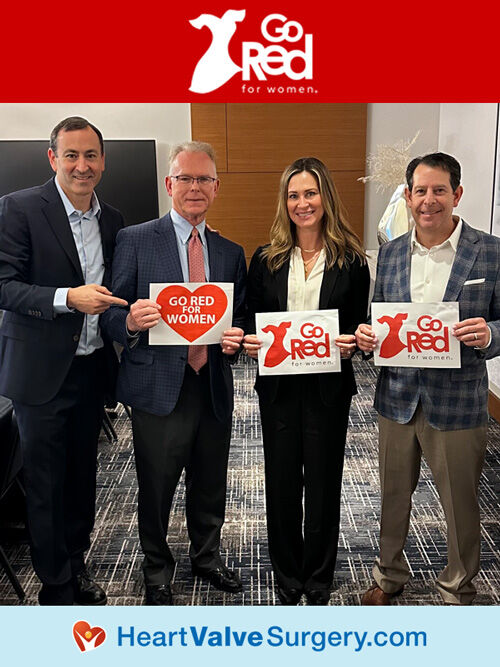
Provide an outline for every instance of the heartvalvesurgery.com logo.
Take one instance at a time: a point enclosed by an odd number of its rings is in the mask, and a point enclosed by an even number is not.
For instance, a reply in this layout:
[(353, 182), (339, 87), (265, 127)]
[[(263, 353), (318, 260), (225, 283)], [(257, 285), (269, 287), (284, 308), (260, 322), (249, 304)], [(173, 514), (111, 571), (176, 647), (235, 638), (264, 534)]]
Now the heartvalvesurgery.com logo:
[(106, 633), (102, 627), (91, 627), (87, 621), (81, 620), (75, 623), (73, 627), (73, 636), (77, 645), (81, 652), (85, 652), (93, 650), (103, 644), (106, 638)]
[[(208, 28), (212, 34), (212, 40), (209, 47), (196, 64), (189, 91), (202, 94), (213, 92), (223, 86), (240, 72), (242, 81), (241, 92), (250, 94), (263, 92), (272, 93), (317, 93), (313, 86), (297, 86), (295, 82), (303, 80), (311, 81), (313, 76), (313, 34), (306, 34), (301, 23), (278, 13), (268, 14), (260, 23), (259, 41), (242, 41), (239, 59), (240, 64), (235, 63), (229, 52), (229, 45), (240, 24), (245, 20), (246, 10), (229, 9), (220, 17), (210, 14), (203, 14), (188, 22), (196, 29)], [(284, 77), (295, 83), (292, 86), (255, 85), (259, 82), (269, 82), (274, 77)]]

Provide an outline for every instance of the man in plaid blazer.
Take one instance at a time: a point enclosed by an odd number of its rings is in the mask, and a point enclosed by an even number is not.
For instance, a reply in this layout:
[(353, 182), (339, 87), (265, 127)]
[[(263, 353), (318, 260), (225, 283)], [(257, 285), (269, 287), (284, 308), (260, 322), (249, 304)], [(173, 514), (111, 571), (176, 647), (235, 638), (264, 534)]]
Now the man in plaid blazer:
[[(146, 586), (146, 605), (172, 605), (170, 584), (175, 568), (175, 561), (166, 540), (171, 505), (182, 470), (186, 470), (186, 513), (193, 573), (210, 581), (213, 587), (232, 593), (242, 590), (238, 576), (223, 564), (219, 551), (221, 530), (224, 519), (227, 468), (233, 404), (233, 385), (230, 361), (239, 349), (243, 334), (241, 327), (245, 319), (246, 264), (242, 248), (207, 228), (205, 216), (218, 191), (214, 152), (207, 143), (189, 142), (172, 148), (167, 188), (172, 200), (172, 211), (162, 218), (122, 230), (118, 236), (113, 267), (113, 288), (118, 295), (127, 294), (131, 310), (116, 308), (101, 320), (110, 337), (124, 346), (118, 380), (117, 398), (131, 406), (135, 456), (139, 487), (139, 534), (144, 555), (143, 568)], [(225, 331), (220, 344), (206, 346), (204, 363), (195, 365), (187, 346), (151, 346), (148, 342), (148, 330), (157, 324), (161, 317), (158, 304), (149, 299), (149, 283), (180, 283), (190, 281), (191, 239), (203, 247), (198, 248), (198, 267), (210, 282), (234, 282), (233, 327)]]
[[(415, 229), (380, 248), (373, 302), (420, 302), (459, 301), (461, 321), (453, 328), (453, 334), (461, 343), (461, 369), (381, 368), (375, 395), (375, 407), (379, 414), (380, 472), (382, 497), (381, 512), (380, 555), (373, 567), (375, 583), (364, 595), (362, 605), (384, 605), (401, 592), (411, 575), (403, 551), (408, 531), (412, 494), (417, 485), (422, 453), (430, 468), (437, 487), (447, 522), (448, 563), (435, 584), (447, 604), (471, 604), (476, 592), (472, 580), (479, 570), (480, 554), (480, 523), (477, 493), (486, 445), (488, 386), (486, 360), (500, 355), (500, 239), (474, 229), (452, 214), (462, 195), (460, 164), (452, 157), (441, 152), (413, 159), (407, 167), (406, 198), (415, 222)], [(361, 324), (356, 333), (358, 346), (365, 352), (372, 352), (379, 343), (369, 324)]]

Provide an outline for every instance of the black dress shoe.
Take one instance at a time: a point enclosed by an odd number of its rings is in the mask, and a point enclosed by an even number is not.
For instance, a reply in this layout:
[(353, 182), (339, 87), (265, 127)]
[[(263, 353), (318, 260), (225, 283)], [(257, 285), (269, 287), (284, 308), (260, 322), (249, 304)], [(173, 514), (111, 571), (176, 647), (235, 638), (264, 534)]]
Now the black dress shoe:
[(73, 581), (74, 595), (75, 603), (81, 605), (105, 605), (107, 601), (107, 597), (104, 591), (93, 579), (87, 568), (83, 568), (80, 572), (76, 574)]
[(242, 590), (242, 584), (237, 574), (223, 565), (210, 569), (201, 569), (193, 565), (192, 568), (193, 575), (200, 577), (207, 580), (216, 588), (223, 591), (231, 593), (236, 593)]
[(171, 590), (170, 585), (167, 584), (163, 585), (146, 585), (146, 593), (145, 604), (155, 606), (166, 605), (168, 606), (173, 604), (172, 594)]
[(43, 584), (38, 594), (39, 604), (43, 606), (49, 605), (52, 606), (69, 606), (74, 604), (74, 592), (72, 583), (70, 581), (62, 585), (51, 585)]
[(278, 597), (282, 605), (291, 606), (296, 606), (300, 602), (302, 595), (302, 591), (298, 589), (294, 588), (289, 588), (289, 589), (277, 586), (277, 591)]
[(324, 605), (322, 606), (328, 605), (330, 598), (330, 589), (314, 589), (312, 590), (306, 591), (306, 595), (309, 605), (319, 606)]

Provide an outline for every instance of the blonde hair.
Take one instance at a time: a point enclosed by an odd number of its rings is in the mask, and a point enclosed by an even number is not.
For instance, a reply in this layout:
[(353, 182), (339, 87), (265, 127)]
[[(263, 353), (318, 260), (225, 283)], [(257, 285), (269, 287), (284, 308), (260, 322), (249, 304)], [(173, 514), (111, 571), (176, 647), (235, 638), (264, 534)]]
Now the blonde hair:
[(340, 268), (345, 264), (352, 263), (357, 257), (363, 264), (367, 259), (360, 240), (348, 222), (346, 211), (341, 201), (328, 169), (319, 159), (312, 157), (304, 157), (298, 159), (285, 169), (281, 177), (276, 214), (270, 230), (270, 244), (264, 248), (261, 255), (267, 262), (268, 267), (271, 272), (277, 272), (289, 258), (296, 243), (296, 232), (295, 225), (290, 219), (287, 206), (289, 181), (294, 175), (306, 171), (313, 175), (318, 185), (324, 211), (322, 222), (322, 231), (326, 256), (326, 268), (330, 269), (337, 263)]

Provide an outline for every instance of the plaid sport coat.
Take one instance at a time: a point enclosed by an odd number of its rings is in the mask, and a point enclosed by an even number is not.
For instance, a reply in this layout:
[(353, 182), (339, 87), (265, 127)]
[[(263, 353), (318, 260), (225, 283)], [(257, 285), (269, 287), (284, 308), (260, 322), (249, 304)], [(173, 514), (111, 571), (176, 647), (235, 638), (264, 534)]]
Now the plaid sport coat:
[[(157, 415), (167, 415), (174, 409), (180, 393), (187, 361), (187, 346), (150, 346), (148, 342), (148, 331), (141, 333), (137, 345), (131, 346), (127, 336), (125, 321), (129, 310), (121, 307), (111, 307), (101, 317), (101, 325), (109, 337), (123, 346), (117, 388), (117, 399), (127, 405)], [(112, 269), (112, 288), (113, 294), (127, 300), (130, 306), (138, 299), (149, 299), (149, 283), (183, 283), (183, 278), (174, 228), (169, 213), (162, 218), (125, 228), (118, 234)], [(245, 295), (247, 269), (242, 247), (207, 229), (205, 237), (207, 241), (211, 282), (234, 282), (233, 325), (244, 328), (246, 316)], [(229, 358), (222, 353), (220, 344), (208, 345), (208, 359), (212, 402), (216, 417), (221, 421), (230, 418), (233, 407), (233, 381)]]
[[(461, 344), (461, 369), (418, 369), (387, 367), (381, 368), (376, 389), (374, 407), (382, 416), (400, 423), (406, 423), (410, 421), (420, 400), (428, 422), (435, 428), (441, 430), (454, 430), (474, 428), (487, 422), (488, 380), (485, 360), (500, 355), (500, 239), (491, 235), (474, 229), (464, 222), (455, 258), (443, 301), (459, 301), (460, 319), (483, 317), (487, 322), (491, 330), (492, 337), (490, 346), (482, 352)], [(407, 233), (380, 248), (373, 302), (410, 302), (411, 233)], [(482, 280), (485, 281), (464, 285), (465, 281)]]

